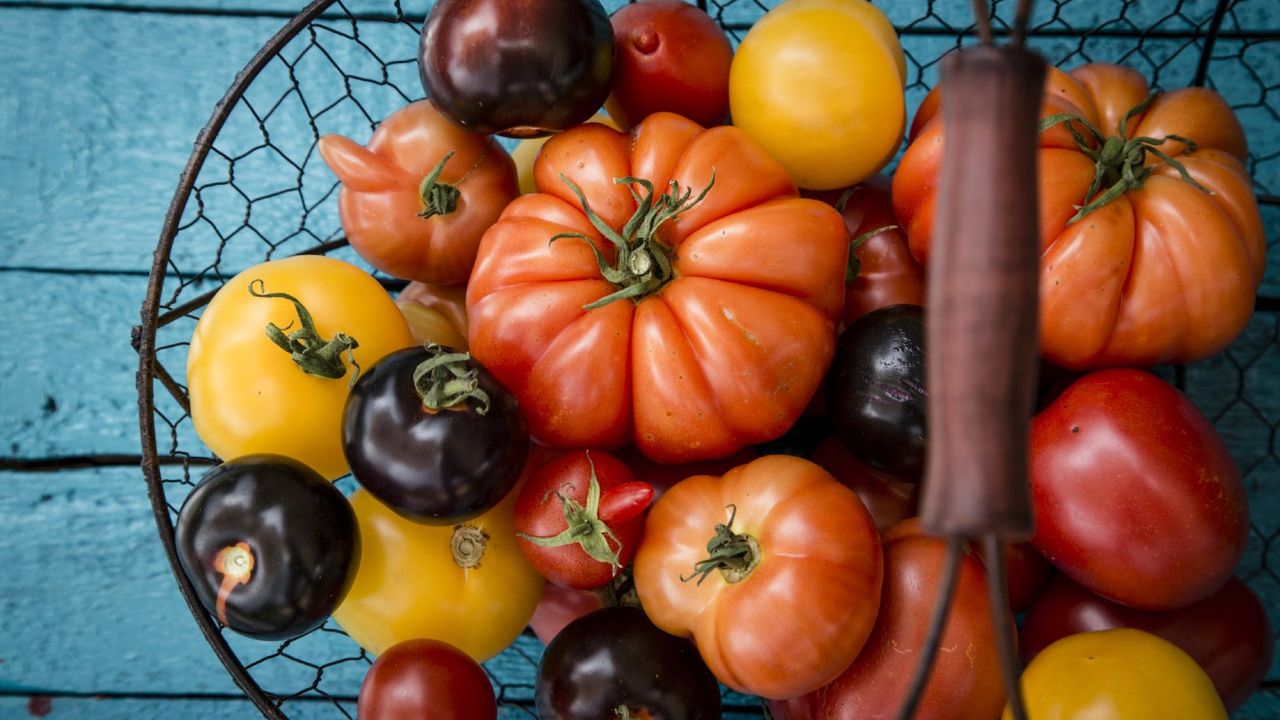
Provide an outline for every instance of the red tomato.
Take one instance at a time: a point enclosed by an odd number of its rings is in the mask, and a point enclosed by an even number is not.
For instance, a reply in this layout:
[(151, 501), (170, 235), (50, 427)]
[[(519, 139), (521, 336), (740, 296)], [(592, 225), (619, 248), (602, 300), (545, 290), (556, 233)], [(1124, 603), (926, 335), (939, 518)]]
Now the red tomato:
[(1242, 555), (1248, 531), (1246, 492), (1227, 448), (1211, 424), (1189, 399), (1155, 376), (1138, 370), (1120, 369), (1092, 373), (1075, 382), (1033, 420), (1031, 430), (1031, 495), (1037, 523), (1033, 544), (1055, 566), (1092, 591), (1128, 606), (1149, 610), (1169, 610), (1207, 598), (1226, 583)]
[(632, 559), (643, 524), (643, 515), (654, 495), (653, 488), (636, 480), (629, 469), (613, 455), (599, 451), (572, 451), (555, 457), (542, 464), (521, 488), (515, 504), (515, 526), (521, 550), (532, 565), (551, 582), (576, 589), (596, 588), (608, 583)]
[(722, 475), (735, 467), (746, 464), (760, 456), (754, 447), (747, 447), (731, 455), (722, 458), (678, 464), (662, 464), (649, 459), (636, 447), (629, 445), (622, 448), (616, 456), (625, 463), (637, 479), (653, 487), (655, 502), (665, 492), (682, 480), (697, 475)]
[[(653, 460), (674, 463), (722, 457), (750, 445), (777, 438), (793, 425), (820, 384), (835, 350), (835, 323), (843, 306), (847, 237), (839, 214), (820, 202), (799, 198), (787, 172), (736, 127), (706, 129), (672, 113), (651, 115), (627, 135), (598, 124), (584, 124), (550, 139), (538, 156), (534, 175), (540, 192), (517, 198), (485, 235), (467, 291), (471, 352), (518, 398), (535, 439), (549, 446), (612, 449), (631, 441)], [(624, 178), (643, 178), (645, 184), (615, 182)]]
[(674, 112), (707, 127), (726, 123), (729, 102), (728, 91), (729, 74), (733, 51), (729, 39), (717, 23), (702, 10), (682, 0), (643, 0), (620, 7), (611, 18), (615, 42), (615, 61), (612, 93), (605, 107), (622, 129), (628, 129), (647, 116), (660, 111)]
[(396, 644), (379, 656), (368, 671), (362, 684), (358, 700), (358, 717), (363, 720), (493, 720), (497, 717), (497, 705), (492, 685), (483, 668), (465, 653), (444, 642), (427, 639), (414, 639)]
[[(920, 534), (917, 526), (903, 523), (885, 534), (885, 580), (880, 612), (873, 631), (861, 654), (836, 680), (818, 690), (789, 701), (771, 704), (776, 720), (864, 720), (868, 718), (893, 718), (903, 703), (924, 644), (927, 622), (936, 603), (944, 564), (946, 541)], [(999, 717), (1005, 697), (987, 594), (985, 571), (976, 554), (963, 555), (952, 608), (943, 634), (941, 649), (913, 720), (993, 720)], [(1011, 615), (1002, 619), (1013, 627)]]
[(899, 482), (882, 476), (852, 455), (836, 437), (830, 436), (812, 453), (811, 460), (830, 472), (839, 482), (854, 490), (870, 513), (877, 526), (882, 532), (901, 521), (915, 515), (918, 496), (919, 484)]
[(544, 587), (543, 594), (530, 622), (530, 627), (541, 642), (547, 644), (571, 622), (605, 606), (605, 600), (601, 591), (577, 590), (560, 586), (553, 583), (546, 583)]
[(684, 480), (667, 492), (651, 511), (634, 565), (635, 586), (645, 612), (660, 629), (695, 641), (704, 661), (720, 681), (737, 691), (780, 699), (811, 691), (835, 678), (857, 655), (871, 629), (879, 605), (882, 565), (879, 536), (859, 498), (817, 465), (797, 457), (771, 454), (720, 476), (697, 476)]
[(1027, 614), (1021, 633), (1023, 662), (1028, 662), (1043, 649), (1058, 639), (1072, 634), (1117, 628), (1132, 628), (1152, 633), (1176, 645), (1190, 655), (1205, 671), (1212, 681), (1228, 710), (1238, 707), (1256, 690), (1270, 666), (1274, 648), (1274, 641), (1266, 610), (1257, 596), (1247, 585), (1233, 578), (1218, 592), (1206, 599), (1181, 609), (1158, 613), (1135, 610), (1098, 597), (1063, 576), (1057, 576)]
[(1024, 611), (1034, 602), (1044, 589), (1052, 574), (1053, 568), (1035, 549), (1030, 543), (1022, 542), (1005, 544), (1006, 574), (1011, 611), (1016, 614)]
[(352, 247), (373, 266), (398, 277), (432, 283), (457, 283), (467, 281), (482, 234), (497, 218), (508, 202), (519, 194), (515, 164), (493, 138), (464, 129), (441, 115), (427, 100), (413, 103), (385, 118), (365, 146), (337, 134), (320, 138), (317, 151), (342, 182), (339, 203), (341, 222)]
[(843, 322), (847, 326), (871, 311), (894, 304), (924, 305), (924, 270), (911, 253), (905, 229), (901, 227), (893, 211), (889, 177), (878, 175), (850, 189), (817, 193), (811, 195), (838, 208), (840, 201), (845, 200), (843, 214), (850, 242), (862, 241), (860, 245), (851, 248)]

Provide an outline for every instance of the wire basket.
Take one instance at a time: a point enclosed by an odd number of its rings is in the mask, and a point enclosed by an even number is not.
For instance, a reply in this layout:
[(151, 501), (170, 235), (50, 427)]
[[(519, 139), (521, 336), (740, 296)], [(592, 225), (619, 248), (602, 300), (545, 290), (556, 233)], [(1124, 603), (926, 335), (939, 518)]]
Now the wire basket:
[[(143, 466), (159, 533), (182, 594), (205, 637), (236, 682), (266, 717), (354, 717), (356, 692), (372, 659), (332, 623), (284, 644), (257, 642), (224, 630), (203, 610), (176, 559), (173, 528), (178, 509), (204, 469), (216, 462), (192, 430), (183, 378), (188, 342), (202, 308), (221, 285), (239, 271), (262, 260), (304, 253), (331, 253), (370, 269), (346, 246), (337, 214), (337, 182), (316, 153), (317, 138), (331, 131), (363, 139), (391, 112), (422, 95), (415, 56), (419, 29), (429, 4), (426, 0), (317, 1), (293, 18), (254, 56), (217, 105), (181, 177), (160, 236), (135, 344), (141, 356), (138, 380)], [(1164, 369), (1213, 421), (1229, 445), (1250, 493), (1252, 523), (1247, 552), (1237, 573), (1263, 597), (1275, 628), (1280, 628), (1280, 326), (1280, 102), (1280, 15), (1270, 0), (1172, 0), (1098, 3), (1093, 0), (1040, 0), (1032, 18), (1030, 44), (1052, 62), (1069, 68), (1090, 61), (1118, 62), (1139, 69), (1158, 89), (1207, 84), (1222, 93), (1245, 125), (1251, 148), (1249, 163), (1268, 234), (1268, 268), (1249, 327), (1229, 350), (1193, 366)], [(970, 41), (973, 10), (964, 0), (879, 1), (898, 30), (907, 61), (907, 103), (913, 109), (936, 80), (940, 57)], [(529, 633), (485, 666), (498, 692), (501, 717), (533, 717), (534, 677), (542, 645)], [(774, 0), (700, 0), (699, 4), (738, 41)], [(1262, 689), (1236, 717), (1280, 717), (1280, 684), (1274, 667)], [(763, 710), (756, 699), (726, 694), (724, 717), (759, 717)], [(994, 0), (992, 12), (996, 32), (1008, 31), (1013, 0)], [(604, 0), (610, 13), (623, 2)]]

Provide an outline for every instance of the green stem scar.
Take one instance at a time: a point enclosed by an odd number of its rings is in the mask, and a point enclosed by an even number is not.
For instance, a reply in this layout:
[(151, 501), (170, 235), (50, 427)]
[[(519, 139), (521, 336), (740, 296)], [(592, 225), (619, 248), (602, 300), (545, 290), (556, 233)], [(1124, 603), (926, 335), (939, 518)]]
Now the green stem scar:
[(728, 522), (715, 525), (713, 538), (707, 543), (708, 557), (695, 564), (693, 573), (689, 576), (680, 578), (683, 583), (696, 578), (699, 586), (711, 572), (719, 570), (727, 582), (732, 583), (742, 582), (759, 564), (761, 552), (757, 539), (749, 535), (736, 533), (731, 529), (736, 515), (736, 506), (729, 505), (730, 515)]
[(341, 332), (337, 333), (332, 340), (325, 340), (318, 333), (313, 318), (305, 306), (295, 297), (286, 293), (267, 293), (262, 279), (255, 279), (249, 283), (248, 290), (253, 297), (285, 299), (294, 304), (301, 328), (289, 334), (284, 333), (292, 323), (283, 329), (270, 322), (265, 329), (267, 337), (276, 345), (288, 353), (300, 369), (308, 374), (330, 379), (339, 379), (347, 373), (341, 355), (345, 352), (355, 371), (348, 385), (353, 386), (361, 372), (353, 352), (359, 345), (353, 337)]
[(622, 568), (619, 556), (621, 543), (611, 529), (600, 517), (601, 488), (596, 473), (594, 464), (588, 451), (586, 455), (590, 469), (586, 506), (581, 505), (575, 500), (559, 490), (554, 491), (561, 502), (566, 524), (565, 530), (553, 536), (537, 537), (522, 533), (516, 533), (520, 538), (538, 547), (553, 548), (576, 544), (592, 559), (610, 565), (616, 575)]
[(455, 210), (461, 193), (456, 187), (440, 181), (439, 177), (448, 161), (453, 157), (454, 151), (449, 151), (421, 182), (419, 186), (419, 194), (425, 206), (424, 210), (419, 213), (419, 217), (428, 218), (437, 215), (447, 215)]
[(475, 411), (480, 415), (486, 415), (490, 406), (489, 394), (479, 386), (479, 373), (468, 352), (455, 352), (436, 343), (426, 342), (424, 347), (429, 357), (416, 367), (413, 376), (414, 385), (426, 408), (433, 411), (463, 408), (468, 400), (473, 401)]
[[(1068, 222), (1068, 226), (1130, 191), (1140, 189), (1153, 172), (1154, 166), (1145, 164), (1148, 152), (1176, 170), (1184, 181), (1209, 194), (1214, 193), (1190, 176), (1183, 164), (1157, 147), (1169, 141), (1182, 142), (1186, 147), (1186, 152), (1193, 152), (1198, 145), (1192, 140), (1179, 135), (1170, 134), (1162, 138), (1138, 137), (1127, 139), (1127, 126), (1137, 116), (1146, 112), (1158, 95), (1153, 93), (1142, 102), (1130, 109), (1121, 120), (1117, 135), (1106, 137), (1099, 128), (1078, 115), (1066, 113), (1046, 117), (1040, 122), (1041, 133), (1064, 122), (1076, 142), (1080, 151), (1095, 161), (1095, 176), (1078, 211)], [(1094, 143), (1088, 141), (1077, 125), (1093, 135)]]
[[(652, 182), (632, 177), (615, 178), (614, 184), (627, 184), (638, 207), (620, 231), (614, 229), (591, 209), (582, 190), (564, 174), (559, 175), (577, 198), (593, 227), (614, 247), (617, 255), (611, 264), (603, 249), (585, 233), (561, 233), (550, 238), (549, 243), (564, 238), (575, 238), (586, 242), (594, 253), (601, 275), (616, 287), (617, 291), (584, 306), (589, 311), (622, 299), (638, 300), (654, 293), (674, 277), (670, 250), (657, 238), (659, 227), (702, 202), (715, 184), (715, 172), (713, 167), (708, 185), (694, 198), (691, 189), (682, 190), (674, 179), (665, 194), (657, 195)], [(642, 195), (633, 186), (638, 184), (646, 192)]]

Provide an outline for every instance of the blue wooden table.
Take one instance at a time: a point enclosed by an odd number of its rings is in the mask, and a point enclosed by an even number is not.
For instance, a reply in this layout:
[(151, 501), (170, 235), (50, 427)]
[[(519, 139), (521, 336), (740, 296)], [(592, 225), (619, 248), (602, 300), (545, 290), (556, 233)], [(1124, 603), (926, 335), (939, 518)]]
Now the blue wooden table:
[[(101, 0), (94, 2), (0, 2), (0, 343), (0, 544), (0, 717), (187, 718), (255, 716), (199, 635), (176, 589), (161, 550), (137, 463), (138, 437), (134, 375), (138, 362), (130, 343), (162, 219), (195, 137), (236, 72), (298, 7), (295, 0)], [(1215, 420), (1235, 452), (1254, 497), (1254, 522), (1273, 534), (1280, 525), (1280, 350), (1275, 314), (1259, 317), (1230, 352), (1189, 369), (1189, 392)], [(1209, 79), (1243, 109), (1264, 190), (1280, 194), (1280, 42), (1275, 41), (1280, 18), (1273, 0), (1240, 0), (1232, 9)], [(1144, 2), (1124, 12), (1132, 23), (1156, 23), (1162, 30), (1139, 46), (1104, 32), (1085, 44), (1053, 26), (1037, 44), (1056, 61), (1123, 60), (1148, 72), (1159, 63), (1169, 86), (1190, 80), (1202, 45), (1196, 35), (1216, 1)], [(938, 23), (964, 25), (967, 2), (936, 3), (936, 15), (904, 40), (919, 57), (935, 57), (954, 41), (938, 32)], [(1244, 570), (1280, 621), (1280, 581), (1262, 565), (1280, 569), (1280, 553), (1259, 535), (1252, 542)], [(297, 230), (297, 208), (284, 202), (256, 204), (253, 226), (270, 238), (288, 237)], [(264, 125), (285, 153), (304, 153), (312, 135), (296, 136), (297, 110), (287, 101)], [(1266, 211), (1273, 252), (1264, 292), (1280, 296), (1280, 211)], [(249, 99), (262, 108), (289, 86), (282, 66), (267, 72)], [(266, 247), (256, 241), (235, 241), (223, 261), (227, 273), (261, 257)], [(353, 93), (375, 115), (395, 108), (394, 93), (360, 86)], [(107, 466), (39, 472), (41, 462), (57, 463), (70, 457), (106, 456)], [(1253, 702), (1239, 717), (1280, 718), (1280, 705), (1273, 696)], [(200, 232), (192, 230), (174, 256), (190, 263), (200, 254)], [(332, 128), (368, 135), (355, 113), (335, 114)], [(203, 200), (237, 214), (237, 200), (210, 186)], [(320, 235), (335, 223), (331, 202), (307, 222)], [(392, 64), (391, 75), (405, 89), (413, 86), (411, 65)], [(295, 717), (330, 716), (321, 702), (290, 709)], [(1078, 2), (1064, 6), (1086, 24), (1097, 6)], [(348, 670), (349, 677), (329, 678), (355, 692), (360, 675)], [(306, 233), (284, 243), (282, 252), (315, 241)], [(337, 58), (354, 68), (369, 60), (355, 52)], [(931, 83), (933, 68), (913, 66), (915, 78)], [(901, 2), (890, 8), (896, 22), (910, 19)], [(1244, 53), (1260, 77), (1231, 60)], [(273, 677), (281, 683), (293, 682), (286, 667)], [(370, 29), (372, 45), (392, 42)], [(414, 47), (407, 43), (395, 57), (411, 58)], [(909, 93), (913, 106), (924, 91), (918, 84)], [(309, 72), (310, 59), (298, 58), (299, 73)], [(258, 160), (251, 155), (239, 165), (248, 172)], [(229, 133), (246, 131), (233, 117)], [(424, 1), (405, 5), (420, 14)]]

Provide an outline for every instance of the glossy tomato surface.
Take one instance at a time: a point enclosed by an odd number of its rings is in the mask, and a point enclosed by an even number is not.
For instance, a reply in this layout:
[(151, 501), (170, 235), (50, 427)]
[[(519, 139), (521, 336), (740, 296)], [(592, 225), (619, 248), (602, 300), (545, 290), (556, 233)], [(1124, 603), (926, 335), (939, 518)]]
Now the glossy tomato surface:
[(179, 559), (204, 608), (231, 629), (258, 640), (290, 639), (321, 626), (342, 599), (354, 578), (360, 543), (355, 515), (343, 495), (316, 471), (286, 457), (256, 454), (226, 462), (211, 470), (188, 496), (179, 513), (175, 533)]
[(901, 521), (915, 515), (917, 510), (919, 484), (905, 483), (884, 476), (853, 456), (836, 437), (831, 436), (822, 441), (810, 459), (831, 473), (835, 479), (854, 491), (870, 513), (878, 528), (884, 531)]
[[(856, 495), (815, 464), (793, 456), (770, 455), (732, 470), (722, 476), (694, 476), (672, 487), (652, 508), (634, 566), (635, 585), (642, 605), (656, 625), (670, 633), (694, 639), (704, 660), (720, 681), (733, 689), (770, 698), (788, 698), (816, 689), (839, 675), (862, 649), (879, 610), (883, 562), (876, 525)], [(734, 554), (717, 563), (729, 548)]]
[(361, 686), (358, 701), (358, 716), (362, 720), (493, 720), (497, 717), (497, 706), (493, 687), (484, 669), (465, 653), (449, 644), (430, 639), (414, 639), (397, 644), (379, 656), (369, 669)]
[(549, 643), (539, 666), (535, 695), (539, 717), (545, 720), (597, 720), (623, 717), (671, 720), (719, 720), (721, 708), (720, 688), (689, 640), (669, 635), (653, 625), (640, 608), (612, 607), (595, 611), (571, 623)]
[(1095, 372), (1076, 381), (1031, 422), (1031, 496), (1037, 524), (1033, 544), (1052, 563), (1078, 583), (1105, 597), (1139, 609), (1167, 610), (1197, 602), (1219, 590), (1231, 576), (1242, 555), (1248, 531), (1247, 494), (1224, 442), (1210, 423), (1186, 396), (1148, 372), (1124, 369)]
[(429, 342), (466, 351), (467, 347), (467, 322), (464, 285), (443, 285), (412, 282), (395, 299), (408, 324), (415, 343), (419, 345)]
[(729, 103), (728, 86), (733, 49), (723, 29), (704, 11), (682, 0), (643, 0), (620, 7), (611, 17), (615, 41), (615, 68), (612, 93), (606, 103), (610, 116), (623, 128), (629, 128), (652, 113), (661, 111), (674, 112), (705, 126), (723, 125), (727, 120)]
[(1209, 676), (1228, 711), (1244, 703), (1257, 688), (1270, 667), (1275, 643), (1266, 609), (1256, 594), (1245, 583), (1233, 578), (1217, 593), (1193, 605), (1165, 612), (1149, 612), (1132, 609), (1099, 597), (1062, 576), (1057, 576), (1028, 612), (1020, 634), (1022, 656), (1026, 662), (1058, 639), (1077, 633), (1128, 627), (1149, 632), (1174, 644), (1191, 656)]

